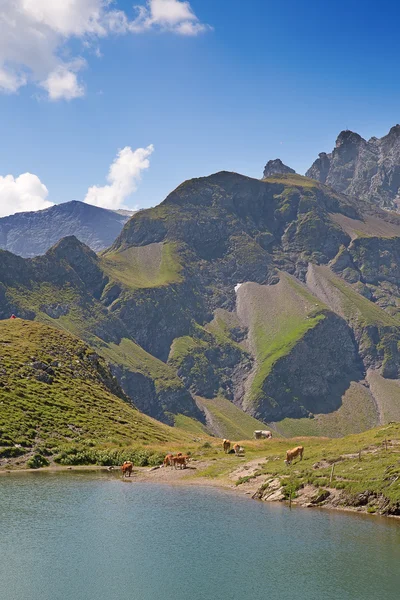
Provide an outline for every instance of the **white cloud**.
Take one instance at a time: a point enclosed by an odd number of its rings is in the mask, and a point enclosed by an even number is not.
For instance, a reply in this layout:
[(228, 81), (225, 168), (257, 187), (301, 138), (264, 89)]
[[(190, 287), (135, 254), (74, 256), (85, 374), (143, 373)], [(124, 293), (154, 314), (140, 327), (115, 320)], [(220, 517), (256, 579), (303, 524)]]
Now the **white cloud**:
[(142, 32), (153, 29), (169, 31), (179, 35), (196, 35), (210, 28), (201, 23), (193, 11), (189, 2), (176, 0), (147, 0), (146, 4), (136, 7), (138, 14), (136, 19), (130, 21), (125, 12), (118, 10), (116, 0), (0, 0), (0, 93), (14, 93), (29, 82), (39, 85), (48, 92), (50, 99), (55, 100), (76, 98), (83, 95), (84, 89), (78, 78), (77, 74), (86, 62), (79, 57), (61, 58), (69, 55), (68, 41), (79, 39), (84, 52), (94, 46), (99, 55), (98, 40), (107, 36)]
[(55, 70), (50, 73), (48, 77), (41, 85), (48, 93), (50, 100), (54, 101), (62, 99), (70, 100), (84, 96), (84, 88), (78, 81), (76, 73), (72, 69), (60, 64)]
[(93, 186), (89, 188), (84, 202), (103, 208), (114, 209), (127, 208), (124, 204), (131, 194), (135, 192), (141, 177), (142, 171), (148, 169), (150, 165), (149, 157), (153, 153), (154, 149), (153, 145), (150, 145), (146, 148), (139, 148), (133, 151), (131, 147), (126, 147), (119, 151), (116, 158), (110, 167), (107, 180), (110, 184), (103, 186)]
[(148, 0), (145, 6), (136, 7), (139, 13), (138, 17), (130, 26), (131, 30), (136, 31), (144, 31), (153, 28), (170, 31), (183, 35), (196, 35), (212, 28), (205, 24), (201, 23), (193, 11), (188, 1), (172, 0)]
[(10, 175), (4, 177), (0, 176), (0, 218), (18, 212), (33, 211), (44, 209), (53, 205), (51, 202), (47, 201), (48, 191), (46, 187), (37, 176), (30, 173), (25, 173), (16, 178)]

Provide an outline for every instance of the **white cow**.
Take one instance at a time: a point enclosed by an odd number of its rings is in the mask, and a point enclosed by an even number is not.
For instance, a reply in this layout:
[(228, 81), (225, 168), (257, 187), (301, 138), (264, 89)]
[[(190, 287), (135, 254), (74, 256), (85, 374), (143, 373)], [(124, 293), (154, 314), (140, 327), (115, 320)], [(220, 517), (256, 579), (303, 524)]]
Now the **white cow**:
[(257, 439), (272, 439), (272, 432), (267, 430), (255, 430), (254, 433), (254, 438)]

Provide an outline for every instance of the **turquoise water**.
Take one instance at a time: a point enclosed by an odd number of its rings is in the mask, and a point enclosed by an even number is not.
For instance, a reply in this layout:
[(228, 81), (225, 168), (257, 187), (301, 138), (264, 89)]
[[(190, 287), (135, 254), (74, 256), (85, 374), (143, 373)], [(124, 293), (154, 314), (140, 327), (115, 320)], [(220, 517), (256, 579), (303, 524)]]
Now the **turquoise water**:
[(147, 484), (124, 483), (118, 479), (99, 474), (37, 474), (2, 476), (0, 482), (0, 600), (343, 600), (398, 600), (400, 596), (400, 524), (394, 521), (335, 512), (301, 509), (289, 510), (284, 506), (262, 504), (228, 493), (202, 488), (178, 488)]

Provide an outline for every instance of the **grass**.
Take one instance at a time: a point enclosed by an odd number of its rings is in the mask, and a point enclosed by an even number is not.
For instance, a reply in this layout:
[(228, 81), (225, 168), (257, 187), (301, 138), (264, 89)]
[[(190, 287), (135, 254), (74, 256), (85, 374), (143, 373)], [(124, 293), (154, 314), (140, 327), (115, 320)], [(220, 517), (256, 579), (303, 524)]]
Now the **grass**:
[(257, 367), (246, 402), (246, 406), (257, 404), (263, 393), (262, 389), (264, 382), (271, 372), (276, 362), (288, 354), (307, 332), (317, 326), (325, 317), (326, 307), (313, 296), (306, 288), (289, 276), (282, 273), (280, 282), (264, 293), (269, 293), (252, 314), (250, 332), (257, 360)]
[[(300, 485), (310, 484), (320, 487), (326, 486), (329, 481), (331, 473), (331, 465), (335, 463), (334, 475), (331, 486), (335, 488), (342, 489), (352, 495), (362, 493), (368, 490), (376, 494), (382, 494), (389, 499), (392, 504), (400, 502), (400, 425), (396, 424), (378, 428), (359, 434), (351, 435), (338, 440), (332, 440), (317, 438), (297, 438), (292, 445), (303, 445), (305, 449), (303, 461), (294, 463), (289, 467), (283, 462), (284, 452), (289, 445), (288, 440), (283, 441), (273, 441), (268, 448), (266, 464), (260, 469), (260, 473), (285, 478), (289, 476), (295, 477)], [(314, 469), (314, 465), (323, 460), (328, 465)], [(389, 445), (386, 451), (385, 439)], [(361, 451), (361, 461), (359, 461), (359, 451)]]
[(155, 383), (156, 391), (163, 389), (182, 387), (182, 383), (172, 368), (168, 365), (153, 356), (131, 340), (127, 338), (123, 338), (119, 344), (109, 343), (101, 349), (102, 354), (108, 359), (115, 364), (124, 366), (132, 371), (141, 373), (153, 379)]
[(182, 414), (174, 415), (174, 423), (175, 427), (194, 435), (198, 435), (202, 436), (210, 434), (209, 433), (204, 425), (200, 422), (192, 418)]
[(263, 179), (264, 182), (271, 183), (278, 183), (282, 184), (286, 186), (293, 186), (303, 188), (320, 188), (321, 186), (317, 181), (301, 175), (288, 173), (288, 174), (275, 175), (267, 178)]
[(214, 433), (219, 437), (233, 440), (242, 439), (249, 439), (253, 438), (254, 430), (261, 429), (266, 429), (266, 425), (245, 413), (230, 401), (222, 397), (210, 400), (197, 397), (197, 402), (206, 412), (212, 422), (211, 427)]
[(366, 387), (355, 382), (352, 382), (342, 399), (342, 404), (339, 409), (331, 413), (315, 415), (313, 419), (306, 418), (300, 419), (293, 419), (287, 418), (275, 424), (277, 431), (287, 437), (291, 437), (295, 435), (306, 436), (326, 436), (334, 438), (343, 437), (349, 434), (361, 432), (365, 431), (379, 424), (379, 417), (374, 400)]
[[(400, 505), (400, 423), (391, 425), (383, 426), (362, 433), (350, 435), (339, 439), (297, 437), (292, 439), (276, 439), (261, 441), (243, 441), (247, 457), (240, 459), (234, 456), (223, 455), (221, 449), (214, 446), (207, 450), (198, 450), (196, 456), (201, 455), (213, 461), (211, 465), (198, 472), (196, 476), (218, 479), (225, 481), (242, 465), (253, 459), (260, 458), (257, 468), (250, 478), (259, 477), (260, 486), (269, 478), (279, 478), (282, 484), (297, 489), (309, 484), (321, 489), (328, 487), (336, 488), (346, 493), (346, 501), (350, 506), (357, 494), (367, 492), (386, 497), (392, 506)], [(284, 462), (286, 450), (299, 445), (304, 445), (304, 459), (287, 466)], [(240, 485), (248, 480), (248, 476), (242, 476), (235, 482)], [(335, 464), (334, 475), (330, 485), (332, 464)], [(369, 512), (375, 512), (375, 508), (371, 506)], [(361, 450), (361, 460), (358, 459)]]
[(342, 311), (345, 318), (351, 321), (357, 320), (359, 324), (364, 326), (373, 325), (391, 327), (399, 327), (399, 320), (391, 316), (384, 310), (357, 292), (352, 287), (337, 276), (327, 267), (319, 266), (314, 265), (314, 269), (318, 276), (324, 280), (324, 283), (328, 283), (332, 291), (337, 292), (336, 296), (340, 302)]
[(121, 251), (114, 251), (104, 254), (101, 259), (101, 265), (105, 273), (109, 276), (112, 281), (118, 282), (131, 289), (159, 287), (173, 283), (178, 283), (182, 281), (181, 271), (182, 267), (180, 261), (177, 249), (177, 244), (173, 243), (155, 243), (144, 246), (131, 247)]
[[(166, 426), (140, 413), (121, 397), (114, 395), (118, 389), (105, 364), (86, 344), (70, 335), (38, 323), (19, 320), (0, 322), (0, 457), (10, 457), (14, 454), (30, 454), (40, 450), (43, 455), (55, 456), (70, 449), (85, 449), (92, 452), (114, 448), (119, 449), (135, 446), (159, 445), (188, 440), (188, 435), (177, 429)], [(49, 383), (39, 381), (36, 376), (40, 372), (31, 365), (38, 361), (51, 365), (53, 381)]]

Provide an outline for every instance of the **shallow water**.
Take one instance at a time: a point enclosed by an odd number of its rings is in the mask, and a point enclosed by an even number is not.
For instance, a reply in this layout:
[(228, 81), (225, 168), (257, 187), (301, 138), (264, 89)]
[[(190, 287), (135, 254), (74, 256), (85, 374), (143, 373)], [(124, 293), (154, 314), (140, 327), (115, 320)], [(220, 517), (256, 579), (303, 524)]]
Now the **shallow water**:
[(287, 600), (398, 600), (400, 596), (400, 524), (392, 520), (317, 510), (297, 509), (290, 511), (284, 506), (259, 503), (230, 493), (195, 487), (174, 487), (124, 482), (104, 474), (47, 474), (39, 473), (0, 477), (0, 600)]

